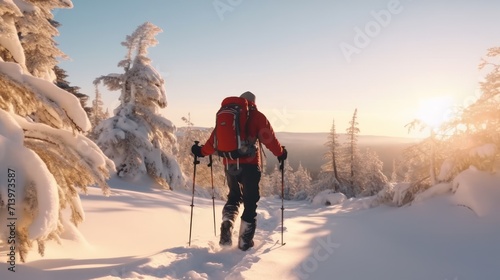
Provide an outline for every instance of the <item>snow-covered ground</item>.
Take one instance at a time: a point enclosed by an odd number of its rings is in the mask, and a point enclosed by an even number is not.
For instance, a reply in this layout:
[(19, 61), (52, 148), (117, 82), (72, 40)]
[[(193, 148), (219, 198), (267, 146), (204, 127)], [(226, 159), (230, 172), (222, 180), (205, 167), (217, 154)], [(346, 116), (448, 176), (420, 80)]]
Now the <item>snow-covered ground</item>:
[[(218, 245), (218, 237), (214, 236), (212, 200), (195, 197), (192, 244), (188, 247), (191, 195), (154, 189), (149, 181), (130, 183), (113, 177), (110, 181), (112, 192), (110, 197), (103, 196), (98, 188), (90, 188), (88, 195), (81, 197), (87, 220), (79, 227), (84, 237), (67, 237), (77, 241), (63, 240), (61, 245), (49, 242), (45, 257), (40, 257), (33, 249), (26, 264), (16, 263), (16, 272), (9, 272), (5, 250), (1, 252), (0, 279), (69, 279), (73, 280), (102, 279), (408, 279), (460, 280), (465, 279), (500, 279), (500, 177), (469, 168), (449, 188), (457, 191), (442, 194), (442, 185), (438, 190), (429, 192), (411, 205), (399, 208), (387, 206), (370, 207), (372, 198), (343, 200), (341, 204), (329, 206), (318, 206), (305, 202), (285, 201), (285, 224), (284, 241), (287, 245), (281, 246), (281, 199), (263, 198), (259, 205), (256, 247), (244, 253), (235, 248), (221, 250)], [(217, 235), (223, 201), (216, 201)]]

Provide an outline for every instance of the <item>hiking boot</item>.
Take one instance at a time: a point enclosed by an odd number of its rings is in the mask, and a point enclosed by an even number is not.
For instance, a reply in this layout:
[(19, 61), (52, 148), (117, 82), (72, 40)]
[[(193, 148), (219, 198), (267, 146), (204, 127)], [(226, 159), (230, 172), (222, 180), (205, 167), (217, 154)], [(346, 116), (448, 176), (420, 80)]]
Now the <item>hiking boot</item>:
[(220, 238), (219, 245), (222, 246), (232, 246), (232, 235), (233, 223), (230, 221), (227, 220), (222, 222), (220, 230)]
[(240, 250), (245, 251), (254, 246), (254, 243), (253, 238), (255, 233), (256, 227), (256, 223), (249, 223), (242, 220), (241, 221), (240, 230), (239, 234), (238, 247)]

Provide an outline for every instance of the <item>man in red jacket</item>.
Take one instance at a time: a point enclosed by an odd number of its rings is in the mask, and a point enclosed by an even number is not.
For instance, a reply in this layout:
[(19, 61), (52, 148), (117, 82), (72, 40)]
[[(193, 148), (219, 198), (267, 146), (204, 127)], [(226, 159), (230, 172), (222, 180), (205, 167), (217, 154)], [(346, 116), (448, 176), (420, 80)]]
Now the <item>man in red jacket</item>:
[[(257, 203), (260, 199), (259, 188), (259, 183), (261, 178), (262, 162), (259, 143), (264, 145), (276, 156), (280, 162), (287, 158), (287, 152), (277, 139), (271, 126), (265, 115), (258, 111), (255, 102), (255, 95), (248, 91), (239, 96), (248, 100), (249, 108), (249, 118), (247, 122), (247, 132), (249, 143), (255, 143), (256, 152), (252, 155), (235, 159), (224, 158), (224, 164), (226, 167), (226, 175), (229, 188), (228, 199), (223, 209), (223, 215), (221, 229), (220, 246), (232, 246), (232, 238), (231, 240), (233, 226), (239, 211), (239, 206), (242, 201), (244, 205), (244, 210), (242, 215), (239, 235), (238, 246), (241, 250), (245, 251), (254, 246), (253, 238), (255, 233), (256, 225), (256, 215)], [(207, 141), (204, 146), (193, 145), (192, 150), (193, 154), (200, 157), (210, 155), (216, 152), (214, 147), (215, 129)]]

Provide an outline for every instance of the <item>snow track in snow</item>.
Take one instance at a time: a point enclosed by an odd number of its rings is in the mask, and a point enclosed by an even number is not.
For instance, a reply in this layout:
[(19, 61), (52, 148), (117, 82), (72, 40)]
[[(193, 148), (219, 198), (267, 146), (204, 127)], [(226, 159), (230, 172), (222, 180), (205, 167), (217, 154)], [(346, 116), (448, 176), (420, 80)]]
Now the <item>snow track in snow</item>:
[(241, 273), (248, 270), (260, 260), (260, 255), (269, 253), (273, 250), (281, 246), (279, 241), (272, 237), (278, 237), (281, 229), (281, 205), (271, 206), (268, 201), (261, 201), (258, 208), (257, 227), (256, 233), (254, 238), (255, 246), (247, 251), (242, 251), (237, 248), (239, 226), (241, 222), (237, 221), (233, 230), (233, 247), (221, 248), (218, 244), (219, 235), (206, 240), (200, 238), (192, 240), (192, 247), (176, 247), (168, 249), (154, 255), (122, 266), (113, 270), (109, 279), (141, 279), (145, 277), (151, 279), (245, 279)]

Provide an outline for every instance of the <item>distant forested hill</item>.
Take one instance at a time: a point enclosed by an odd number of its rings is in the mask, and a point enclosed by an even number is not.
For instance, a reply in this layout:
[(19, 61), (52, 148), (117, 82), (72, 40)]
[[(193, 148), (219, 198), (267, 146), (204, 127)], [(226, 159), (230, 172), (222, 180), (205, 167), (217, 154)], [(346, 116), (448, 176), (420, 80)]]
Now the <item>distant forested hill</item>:
[[(326, 151), (325, 143), (327, 142), (327, 137), (329, 133), (303, 133), (277, 132), (277, 136), (281, 143), (286, 146), (289, 153), (290, 164), (294, 169), (298, 166), (299, 162), (310, 171), (314, 178), (320, 170), (321, 166), (325, 161), (322, 156)], [(358, 139), (359, 147), (362, 150), (368, 147), (377, 152), (380, 159), (384, 164), (384, 172), (389, 178), (392, 171), (392, 163), (393, 159), (400, 157), (405, 148), (418, 141), (418, 139), (399, 137), (375, 136), (366, 136), (360, 135)], [(267, 170), (273, 168), (277, 162), (274, 156), (270, 155), (270, 152), (266, 151), (268, 160)], [(339, 134), (339, 141), (342, 143), (346, 142), (346, 134)]]
[[(329, 133), (306, 133), (284, 132), (277, 132), (276, 134), (281, 143), (285, 146), (289, 152), (289, 160), (291, 165), (295, 170), (300, 163), (311, 172), (313, 179), (315, 179), (321, 168), (321, 166), (325, 161), (322, 156), (326, 151), (325, 145)], [(419, 139), (400, 137), (376, 136), (367, 136), (361, 135), (357, 137), (360, 150), (363, 150), (368, 147), (376, 152), (384, 164), (383, 173), (390, 178), (392, 170), (392, 163), (393, 159), (400, 157), (404, 149), (417, 142)], [(265, 148), (265, 152), (267, 159), (266, 171), (272, 170), (277, 162), (276, 158)], [(342, 143), (346, 142), (346, 134), (339, 134), (339, 141)], [(185, 132), (186, 127), (182, 127), (177, 130), (177, 134), (180, 135)], [(204, 128), (196, 127), (196, 129), (212, 129), (210, 128)], [(206, 139), (200, 139), (202, 145)]]

